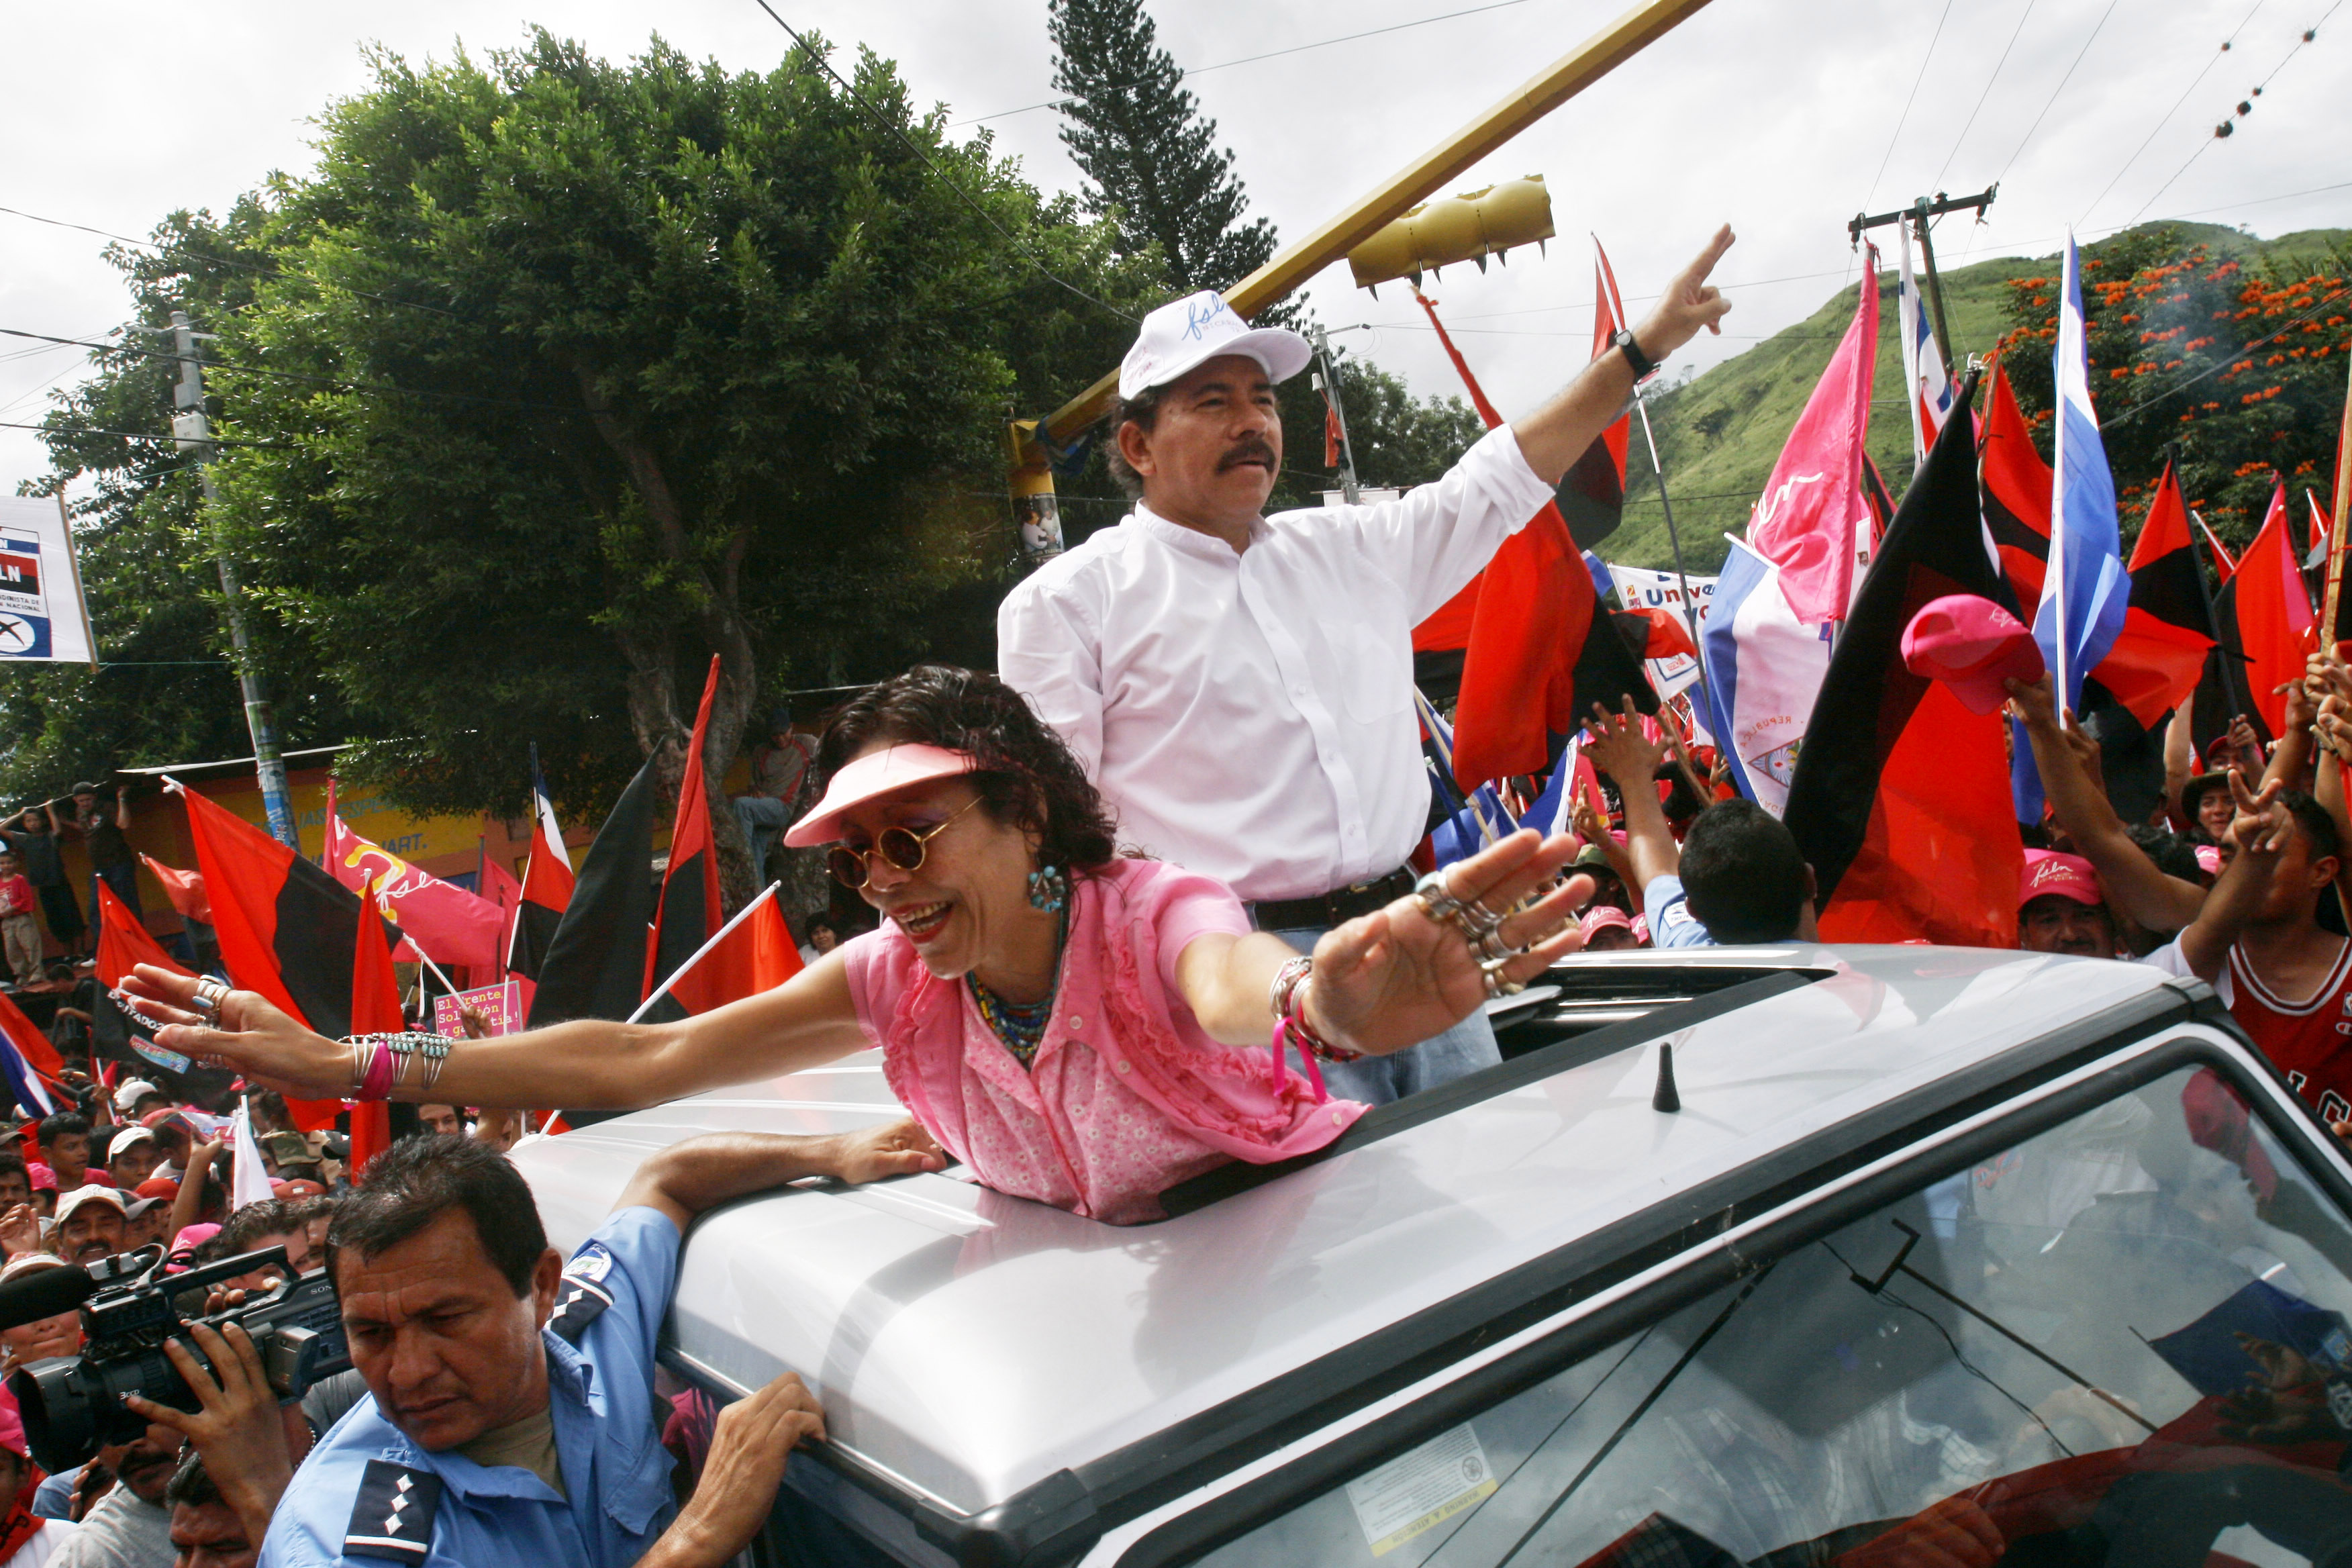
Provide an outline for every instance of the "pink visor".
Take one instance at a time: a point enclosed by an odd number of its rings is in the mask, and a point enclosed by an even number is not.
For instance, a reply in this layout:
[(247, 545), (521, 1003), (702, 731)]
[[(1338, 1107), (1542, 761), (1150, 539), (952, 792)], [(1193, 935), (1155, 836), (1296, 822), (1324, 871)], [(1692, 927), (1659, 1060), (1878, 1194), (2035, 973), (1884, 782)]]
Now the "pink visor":
[(1928, 602), (1915, 616), (1900, 639), (1906, 665), (1913, 673), (1945, 682), (1963, 704), (1977, 713), (1994, 713), (2007, 699), (2004, 679), (2034, 680), (2045, 672), (2043, 658), (2031, 633), (2015, 616), (1989, 600), (1971, 595), (1949, 595)]
[(1632, 931), (1633, 928), (1633, 919), (1622, 910), (1612, 906), (1596, 905), (1584, 912), (1580, 918), (1580, 935), (1589, 942), (1599, 931), (1613, 928), (1623, 929)]
[(818, 805), (787, 830), (783, 842), (794, 848), (830, 843), (841, 837), (841, 818), (846, 812), (865, 803), (919, 784), (975, 771), (976, 763), (971, 754), (925, 743), (907, 742), (860, 756), (835, 774)]

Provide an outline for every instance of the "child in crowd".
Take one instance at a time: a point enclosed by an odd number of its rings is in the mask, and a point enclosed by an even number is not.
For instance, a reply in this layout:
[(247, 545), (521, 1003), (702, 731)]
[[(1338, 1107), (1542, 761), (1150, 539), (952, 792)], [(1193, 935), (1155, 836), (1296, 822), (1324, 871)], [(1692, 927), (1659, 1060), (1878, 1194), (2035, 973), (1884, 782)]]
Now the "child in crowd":
[(0, 852), (0, 946), (18, 987), (28, 986), (40, 983), (43, 942), (36, 916), (37, 896), (32, 884), (24, 873), (21, 858), (14, 852)]

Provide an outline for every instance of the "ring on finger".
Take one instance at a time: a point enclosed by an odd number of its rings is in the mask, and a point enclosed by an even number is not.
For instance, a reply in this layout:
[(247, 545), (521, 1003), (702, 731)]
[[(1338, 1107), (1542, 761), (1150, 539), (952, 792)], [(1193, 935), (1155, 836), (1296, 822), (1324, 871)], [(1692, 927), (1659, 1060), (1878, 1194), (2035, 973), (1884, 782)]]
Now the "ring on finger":
[(1481, 968), (1486, 994), (1489, 1001), (1517, 994), (1525, 990), (1525, 983), (1507, 977), (1504, 972), (1510, 959), (1505, 958), (1481, 963)]
[(1463, 924), (1465, 904), (1449, 890), (1446, 870), (1439, 869), (1421, 878), (1414, 887), (1414, 894), (1426, 916), (1432, 920), (1459, 925)]
[(1465, 935), (1473, 952), (1483, 963), (1504, 960), (1516, 955), (1517, 952), (1502, 935), (1498, 926), (1484, 928)]
[(190, 1004), (191, 1010), (199, 1014), (209, 1021), (217, 1022), (222, 1005), (229, 994), (229, 988), (215, 978), (207, 976), (198, 979), (194, 994)]

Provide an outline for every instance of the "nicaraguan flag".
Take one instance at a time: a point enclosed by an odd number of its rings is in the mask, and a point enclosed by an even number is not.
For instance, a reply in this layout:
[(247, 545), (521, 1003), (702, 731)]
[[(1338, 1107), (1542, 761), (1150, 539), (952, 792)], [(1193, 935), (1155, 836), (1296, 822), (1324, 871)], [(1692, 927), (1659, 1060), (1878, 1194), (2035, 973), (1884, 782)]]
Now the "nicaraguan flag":
[(1901, 229), (1899, 315), (1902, 350), (1915, 442), (1915, 464), (1922, 464), (1952, 410), (1954, 391), (1940, 349), (1937, 343), (1912, 269), (1909, 227), (1898, 225)]
[(2033, 629), (2047, 663), (2059, 676), (2063, 706), (2079, 710), (2084, 676), (2105, 659), (2124, 626), (2130, 583), (2121, 557), (2116, 495), (2087, 384), (2087, 353), (2081, 293), (2079, 249), (2070, 234), (2064, 256), (2057, 342), (2053, 356), (2056, 409), (2051, 539), (2048, 563)]
[(1831, 658), (1828, 627), (1801, 625), (1780, 587), (1779, 567), (1734, 538), (1700, 633), (1709, 728), (1729, 763), (1734, 783), (1741, 794), (1779, 816), (1785, 806), (1801, 744)]
[(57, 1108), (39, 1077), (13, 1041), (0, 1034), (0, 1077), (4, 1077), (17, 1104), (29, 1116), (45, 1117), (55, 1113)]
[(1611, 568), (1591, 551), (1582, 551), (1582, 558), (1594, 584), (1596, 595), (1605, 599), (1608, 595), (1615, 591), (1616, 585)]

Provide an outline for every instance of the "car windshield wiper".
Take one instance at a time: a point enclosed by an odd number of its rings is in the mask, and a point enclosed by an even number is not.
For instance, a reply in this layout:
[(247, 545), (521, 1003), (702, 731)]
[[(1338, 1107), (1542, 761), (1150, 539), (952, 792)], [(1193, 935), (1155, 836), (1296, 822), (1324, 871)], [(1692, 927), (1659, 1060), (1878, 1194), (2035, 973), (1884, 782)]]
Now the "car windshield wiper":
[(1549, 1504), (1496, 1563), (1495, 1568), (1507, 1568), (1591, 1475), (1608, 1458), (1628, 1431), (1661, 1399), (1692, 1361), (1727, 1324), (1778, 1266), (1778, 1259), (1762, 1267), (1724, 1307), (1609, 1436), (1560, 1493)]

